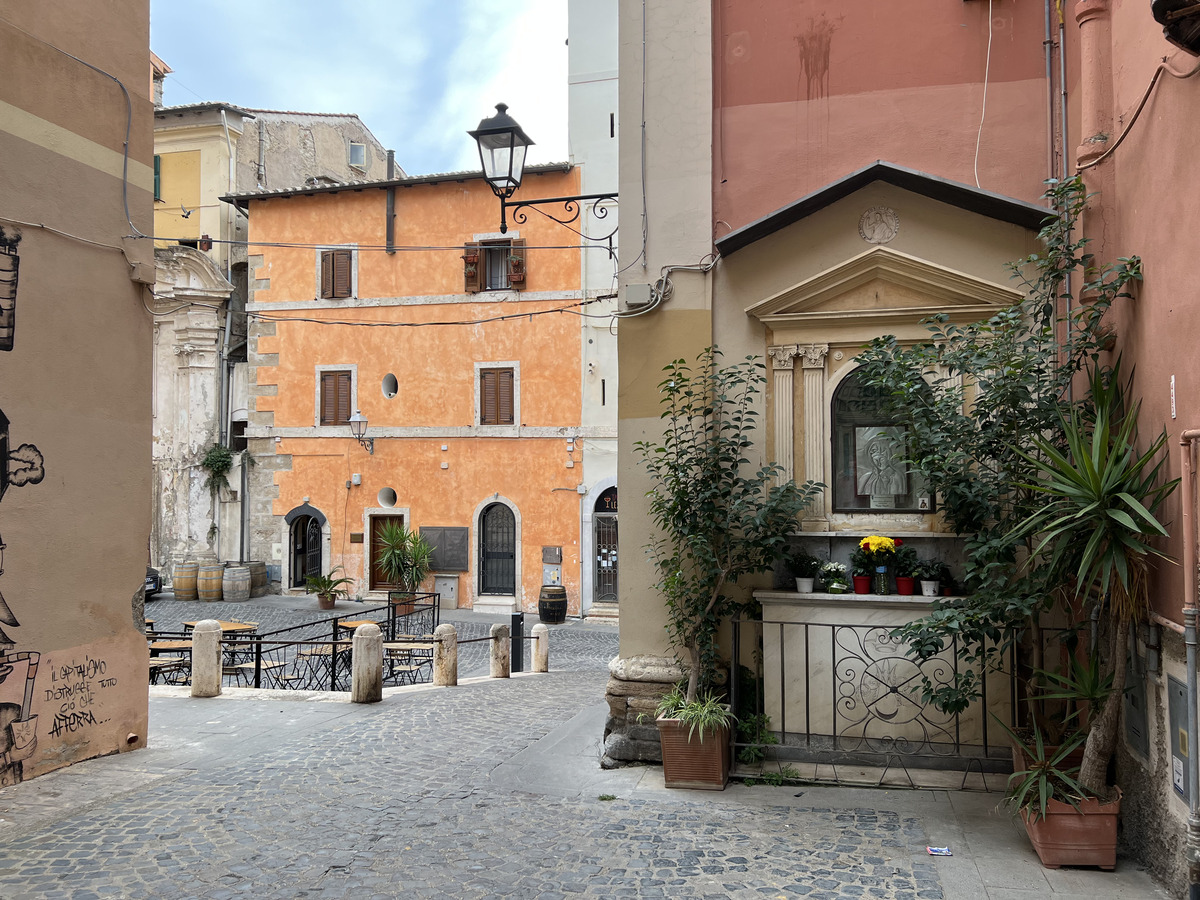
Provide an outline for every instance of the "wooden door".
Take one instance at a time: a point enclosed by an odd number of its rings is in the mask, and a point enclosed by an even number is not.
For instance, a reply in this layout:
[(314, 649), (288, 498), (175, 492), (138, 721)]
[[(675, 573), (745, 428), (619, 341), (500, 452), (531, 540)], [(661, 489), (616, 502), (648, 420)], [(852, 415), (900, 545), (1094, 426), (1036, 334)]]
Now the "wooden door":
[(399, 515), (390, 516), (371, 516), (371, 550), (370, 591), (399, 590), (403, 588), (401, 584), (386, 581), (376, 562), (378, 535), (387, 523), (404, 524), (404, 517)]

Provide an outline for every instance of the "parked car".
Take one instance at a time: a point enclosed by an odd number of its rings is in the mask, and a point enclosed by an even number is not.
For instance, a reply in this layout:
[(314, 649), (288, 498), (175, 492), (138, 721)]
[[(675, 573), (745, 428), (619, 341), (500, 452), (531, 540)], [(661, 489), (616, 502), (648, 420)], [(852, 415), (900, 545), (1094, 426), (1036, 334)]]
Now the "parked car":
[(148, 600), (162, 591), (162, 581), (160, 571), (148, 565), (146, 570), (145, 587), (145, 598)]

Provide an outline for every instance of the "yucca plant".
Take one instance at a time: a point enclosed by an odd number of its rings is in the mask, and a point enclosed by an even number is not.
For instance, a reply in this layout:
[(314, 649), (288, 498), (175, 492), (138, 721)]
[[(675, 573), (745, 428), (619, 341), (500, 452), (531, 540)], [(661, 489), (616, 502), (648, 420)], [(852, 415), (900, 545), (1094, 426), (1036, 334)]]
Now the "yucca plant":
[[(1028, 565), (1045, 569), (1086, 605), (1098, 602), (1110, 625), (1107, 670), (1100, 676), (1117, 686), (1125, 683), (1126, 651), (1130, 627), (1148, 608), (1148, 570), (1151, 557), (1168, 558), (1153, 542), (1169, 534), (1156, 515), (1179, 481), (1164, 481), (1166, 429), (1143, 451), (1137, 450), (1139, 403), (1125, 404), (1129, 385), (1121, 381), (1119, 364), (1108, 373), (1093, 365), (1090, 376), (1091, 404), (1062, 415), (1060, 445), (1044, 438), (1035, 439), (1035, 453), (1018, 452), (1030, 463), (1038, 478), (1022, 486), (1047, 501), (1014, 530), (1013, 537), (1032, 537), (1036, 541)], [(1106, 771), (1116, 743), (1122, 692), (1112, 690), (1090, 720), (1079, 784), (1096, 796), (1105, 793)]]

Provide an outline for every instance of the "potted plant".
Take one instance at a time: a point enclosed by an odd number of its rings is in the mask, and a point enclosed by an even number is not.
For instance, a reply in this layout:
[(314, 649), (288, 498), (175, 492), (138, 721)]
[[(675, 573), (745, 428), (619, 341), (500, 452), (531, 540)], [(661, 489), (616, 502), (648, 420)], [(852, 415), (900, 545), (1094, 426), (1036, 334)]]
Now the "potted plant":
[(812, 555), (802, 548), (797, 548), (785, 558), (785, 564), (791, 576), (795, 579), (796, 589), (798, 593), (813, 593), (816, 577), (822, 568), (822, 560)]
[(1034, 726), (1031, 740), (1026, 741), (1001, 722), (1019, 752), (1024, 767), (1015, 770), (1007, 782), (1004, 803), (1022, 818), (1033, 846), (1044, 866), (1055, 868), (1065, 865), (1093, 865), (1110, 871), (1116, 866), (1117, 825), (1121, 799), (1119, 790), (1106, 800), (1093, 796), (1078, 781), (1079, 765), (1074, 762), (1077, 750), (1086, 738), (1086, 732), (1076, 732), (1060, 745), (1054, 746), (1046, 742), (1040, 728)]
[(819, 573), (826, 593), (839, 594), (847, 593), (850, 589), (850, 582), (846, 565), (839, 562), (830, 561), (822, 565)]
[[(720, 729), (714, 707), (721, 703), (713, 679), (721, 664), (717, 632), (724, 617), (752, 604), (732, 589), (741, 577), (770, 570), (797, 524), (797, 517), (823, 487), (811, 481), (800, 487), (791, 479), (783, 480), (781, 466), (770, 464), (754, 467), (748, 463), (765, 374), (762, 362), (750, 357), (738, 364), (719, 369), (719, 350), (711, 347), (700, 354), (694, 368), (684, 360), (674, 360), (663, 369), (666, 376), (660, 384), (664, 426), (661, 437), (634, 444), (650, 479), (649, 511), (657, 532), (647, 547), (658, 574), (657, 589), (665, 598), (668, 637), (687, 676), (687, 685), (658, 718), (666, 774), (680, 772), (676, 752), (715, 757), (710, 763), (683, 763), (685, 767), (715, 771), (710, 786), (722, 790), (728, 776), (728, 735)], [(671, 738), (681, 722), (694, 721), (685, 741)]]
[(736, 718), (729, 706), (712, 694), (703, 695), (691, 703), (686, 701), (686, 687), (682, 683), (662, 698), (655, 712), (663, 758), (664, 780), (666, 787), (707, 790), (722, 790), (727, 782), (731, 759), (730, 729)]
[(948, 566), (942, 561), (935, 559), (919, 559), (913, 568), (914, 576), (920, 583), (922, 596), (929, 597), (940, 596), (942, 583), (949, 583), (950, 576)]
[(873, 592), (878, 595), (886, 595), (890, 593), (890, 585), (888, 577), (888, 569), (894, 558), (897, 547), (903, 544), (901, 540), (873, 534), (862, 539), (856, 552), (860, 553), (860, 562), (865, 560), (872, 582)]
[(915, 568), (919, 560), (915, 550), (907, 546), (899, 546), (895, 553), (893, 563), (897, 594), (907, 596), (915, 595)]
[(855, 594), (869, 594), (871, 590), (871, 585), (873, 573), (873, 566), (868, 553), (859, 546), (850, 553), (850, 571)]
[(342, 585), (352, 585), (354, 580), (347, 577), (335, 578), (336, 573), (343, 568), (339, 565), (332, 569), (327, 576), (319, 574), (306, 576), (307, 590), (317, 594), (319, 609), (324, 610), (332, 610), (337, 599), (348, 597), (349, 593)]
[(524, 258), (522, 255), (510, 253), (508, 257), (508, 277), (509, 281), (518, 283), (523, 282), (525, 277), (524, 262)]
[[(1149, 564), (1151, 557), (1169, 558), (1151, 542), (1168, 534), (1156, 515), (1180, 480), (1164, 480), (1166, 429), (1142, 452), (1137, 451), (1139, 402), (1126, 403), (1129, 385), (1121, 380), (1120, 362), (1109, 372), (1093, 365), (1089, 380), (1090, 409), (1074, 408), (1060, 416), (1061, 444), (1039, 436), (1034, 443), (1037, 454), (1024, 454), (1038, 477), (1026, 486), (1044, 503), (1013, 531), (1016, 536), (1032, 536), (1038, 541), (1025, 567), (1040, 571), (1048, 583), (1059, 585), (1074, 604), (1066, 608), (1086, 617), (1096, 602), (1108, 634), (1108, 648), (1091, 648), (1102, 665), (1098, 677), (1115, 685), (1125, 684), (1128, 640), (1132, 624), (1145, 615), (1149, 605)], [(1078, 782), (1089, 797), (1108, 796), (1107, 769), (1116, 745), (1123, 692), (1113, 689), (1090, 715)]]
[(417, 531), (408, 529), (403, 522), (389, 521), (382, 525), (375, 537), (373, 552), (373, 560), (385, 582), (400, 587), (388, 591), (389, 599), (401, 614), (411, 612), (413, 608), (412, 594), (416, 593), (431, 571), (433, 549)]

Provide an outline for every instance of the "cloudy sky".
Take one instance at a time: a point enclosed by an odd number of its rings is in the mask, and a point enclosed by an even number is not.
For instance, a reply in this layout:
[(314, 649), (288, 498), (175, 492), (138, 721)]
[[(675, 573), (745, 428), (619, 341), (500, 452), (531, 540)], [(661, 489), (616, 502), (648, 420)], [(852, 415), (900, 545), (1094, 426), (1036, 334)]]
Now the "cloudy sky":
[(247, 108), (356, 113), (410, 175), (479, 168), (479, 157), (467, 132), (503, 101), (535, 143), (528, 156), (531, 163), (567, 160), (567, 3), (563, 0), (207, 0), (201, 4), (180, 0), (151, 0), (151, 47), (174, 70), (165, 84), (164, 104), (173, 105), (219, 100)]

